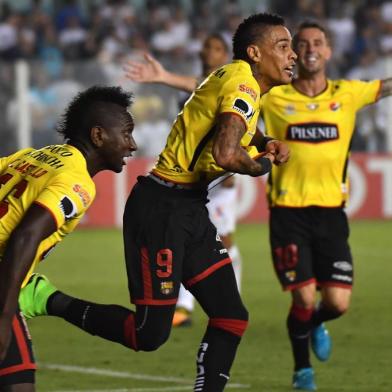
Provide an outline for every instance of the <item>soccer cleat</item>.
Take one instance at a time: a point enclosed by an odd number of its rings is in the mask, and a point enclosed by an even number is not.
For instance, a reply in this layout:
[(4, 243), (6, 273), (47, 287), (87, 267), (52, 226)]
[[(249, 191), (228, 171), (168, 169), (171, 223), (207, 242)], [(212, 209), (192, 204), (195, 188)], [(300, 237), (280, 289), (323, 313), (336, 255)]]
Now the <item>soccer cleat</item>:
[(47, 311), (46, 306), (48, 298), (57, 290), (49, 281), (45, 276), (34, 272), (31, 276), (27, 284), (21, 290), (19, 296), (19, 306), (21, 311), (26, 319), (30, 319), (34, 317), (43, 315), (47, 315)]
[(173, 318), (172, 325), (174, 327), (180, 327), (189, 326), (192, 324), (191, 313), (191, 312), (184, 308), (180, 307), (177, 307), (175, 311)]
[(292, 383), (293, 388), (298, 390), (315, 391), (317, 388), (314, 381), (314, 372), (312, 368), (310, 367), (311, 368), (306, 368), (298, 369), (300, 370), (294, 372), (293, 379), (293, 385)]
[(327, 361), (330, 357), (332, 346), (331, 338), (327, 329), (326, 329), (324, 324), (322, 324), (312, 330), (311, 335), (311, 346), (314, 353), (317, 358), (321, 361)]

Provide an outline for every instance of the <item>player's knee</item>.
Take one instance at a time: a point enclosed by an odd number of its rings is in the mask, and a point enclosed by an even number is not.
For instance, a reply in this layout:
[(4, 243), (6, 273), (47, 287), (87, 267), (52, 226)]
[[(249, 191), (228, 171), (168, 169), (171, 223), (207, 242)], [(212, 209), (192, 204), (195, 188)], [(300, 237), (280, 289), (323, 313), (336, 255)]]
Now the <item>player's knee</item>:
[(293, 294), (293, 303), (297, 306), (307, 310), (314, 309), (316, 302), (316, 292), (315, 288), (310, 287), (307, 289), (301, 289), (297, 291), (293, 291), (292, 296)]
[(209, 322), (209, 326), (223, 330), (239, 337), (243, 335), (248, 326), (249, 314), (246, 308), (242, 305), (237, 307), (234, 312), (230, 312), (224, 317), (214, 317), (210, 318)]
[(155, 331), (154, 333), (146, 334), (142, 334), (138, 335), (138, 351), (144, 351), (148, 352), (157, 350), (160, 347), (168, 340), (170, 334), (170, 330), (168, 330), (163, 331)]
[(338, 315), (342, 315), (348, 311), (349, 307), (349, 302), (347, 301), (342, 301), (340, 302), (332, 302), (325, 305), (330, 311), (337, 314)]

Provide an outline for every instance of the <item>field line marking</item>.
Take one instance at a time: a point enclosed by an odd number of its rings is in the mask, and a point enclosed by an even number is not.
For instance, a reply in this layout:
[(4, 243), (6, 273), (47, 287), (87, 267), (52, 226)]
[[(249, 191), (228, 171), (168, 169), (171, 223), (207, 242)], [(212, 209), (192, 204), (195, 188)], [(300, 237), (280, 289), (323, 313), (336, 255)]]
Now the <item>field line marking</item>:
[(70, 372), (88, 374), (120, 378), (142, 380), (150, 381), (171, 382), (182, 384), (192, 384), (193, 380), (181, 378), (171, 377), (165, 377), (142, 374), (133, 373), (120, 371), (116, 371), (108, 369), (104, 369), (91, 367), (85, 367), (69, 365), (46, 363), (40, 363), (38, 368), (53, 370), (58, 370), (66, 372)]
[[(134, 373), (110, 370), (111, 369), (103, 369), (91, 367), (87, 367), (68, 365), (45, 363), (39, 363), (39, 369), (57, 370), (67, 372), (79, 373), (119, 378), (134, 379), (139, 380), (150, 381), (171, 382), (179, 384), (189, 384), (190, 386), (184, 386), (157, 388), (153, 389), (149, 388), (127, 389), (113, 390), (89, 391), (85, 390), (80, 392), (131, 392), (168, 391), (172, 390), (179, 391), (193, 390), (193, 380), (174, 377), (165, 377)], [(225, 388), (250, 389), (250, 385), (229, 383)], [(68, 392), (66, 391), (56, 391), (59, 392)], [(71, 392), (78, 392), (74, 390)]]

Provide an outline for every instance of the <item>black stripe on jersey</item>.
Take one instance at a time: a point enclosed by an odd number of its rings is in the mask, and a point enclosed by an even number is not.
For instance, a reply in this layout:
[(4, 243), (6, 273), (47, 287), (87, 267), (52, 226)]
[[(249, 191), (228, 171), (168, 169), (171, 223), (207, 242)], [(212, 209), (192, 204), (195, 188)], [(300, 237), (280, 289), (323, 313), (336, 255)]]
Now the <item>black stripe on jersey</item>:
[(212, 138), (215, 132), (216, 128), (215, 125), (203, 138), (199, 143), (196, 148), (192, 159), (190, 164), (188, 168), (189, 171), (193, 171), (196, 164), (203, 150), (207, 144)]

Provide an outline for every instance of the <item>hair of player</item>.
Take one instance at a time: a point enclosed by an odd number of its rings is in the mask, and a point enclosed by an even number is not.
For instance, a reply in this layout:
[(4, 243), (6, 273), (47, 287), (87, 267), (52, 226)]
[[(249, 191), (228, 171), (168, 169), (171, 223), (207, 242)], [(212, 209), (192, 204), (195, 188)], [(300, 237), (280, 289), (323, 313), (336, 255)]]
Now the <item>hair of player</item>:
[(89, 140), (91, 129), (95, 126), (99, 126), (104, 127), (111, 123), (117, 117), (121, 115), (121, 110), (124, 109), (124, 114), (132, 104), (133, 95), (121, 89), (121, 87), (107, 86), (94, 86), (77, 94), (72, 100), (66, 109), (57, 127), (57, 131), (63, 136), (66, 141), (81, 140)]
[(233, 46), (233, 58), (248, 61), (247, 49), (249, 45), (253, 44), (263, 36), (267, 28), (273, 26), (285, 25), (284, 19), (280, 16), (276, 14), (262, 13), (252, 15), (241, 22), (233, 36), (232, 42)]
[(220, 41), (226, 53), (228, 53), (230, 49), (228, 45), (228, 44), (224, 38), (220, 33), (216, 32), (210, 34), (205, 38), (204, 42), (205, 42), (211, 39), (215, 39)]
[(312, 28), (318, 29), (319, 30), (324, 33), (325, 36), (327, 41), (328, 45), (331, 45), (331, 36), (329, 31), (322, 25), (316, 21), (312, 20), (306, 20), (299, 25), (293, 38), (292, 44), (294, 49), (297, 47), (298, 41), (298, 36), (301, 31), (305, 29)]

